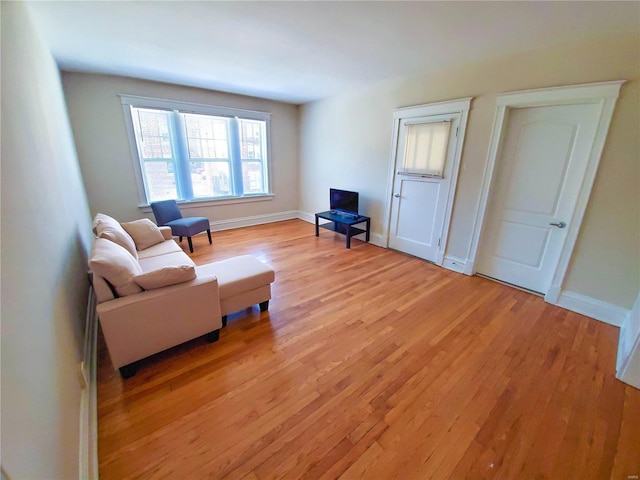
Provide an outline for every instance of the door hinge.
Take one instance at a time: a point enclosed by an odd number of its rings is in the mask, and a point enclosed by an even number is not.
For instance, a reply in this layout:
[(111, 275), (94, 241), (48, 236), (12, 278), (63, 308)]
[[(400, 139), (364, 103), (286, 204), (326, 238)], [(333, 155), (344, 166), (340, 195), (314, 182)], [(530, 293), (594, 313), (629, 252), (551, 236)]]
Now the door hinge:
[(455, 135), (457, 138), (459, 131), (459, 127), (456, 127), (456, 131)]
[(438, 247), (440, 247), (441, 243), (441, 239), (439, 237), (438, 243)]

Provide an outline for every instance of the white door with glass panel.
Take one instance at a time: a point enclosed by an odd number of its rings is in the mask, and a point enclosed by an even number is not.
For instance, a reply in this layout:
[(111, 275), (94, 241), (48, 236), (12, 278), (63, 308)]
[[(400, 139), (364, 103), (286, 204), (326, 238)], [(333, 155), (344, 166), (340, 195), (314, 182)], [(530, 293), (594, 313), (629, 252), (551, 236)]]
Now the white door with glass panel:
[(514, 109), (509, 112), (501, 151), (496, 166), (496, 177), (486, 222), (477, 268), (478, 273), (534, 291), (545, 294), (551, 284), (567, 234), (567, 227), (571, 221), (585, 174), (598, 123), (600, 104), (585, 104), (536, 107)]
[(398, 130), (394, 179), (391, 205), (389, 247), (434, 262), (440, 263), (444, 247), (442, 241), (447, 203), (452, 182), (452, 177), (460, 120), (460, 114), (449, 114), (415, 118), (401, 119)]

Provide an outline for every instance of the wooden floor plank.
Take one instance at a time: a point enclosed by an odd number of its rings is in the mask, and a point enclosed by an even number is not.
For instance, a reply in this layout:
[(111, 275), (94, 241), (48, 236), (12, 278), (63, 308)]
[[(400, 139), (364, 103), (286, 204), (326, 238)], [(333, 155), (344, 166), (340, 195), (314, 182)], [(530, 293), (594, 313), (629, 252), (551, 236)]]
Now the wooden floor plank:
[(328, 231), (315, 238), (312, 225), (295, 220), (214, 233), (211, 247), (204, 236), (195, 236), (193, 259), (198, 265), (243, 254), (254, 255), (277, 271), (268, 313), (253, 308), (234, 313), (214, 345), (200, 338), (141, 361), (138, 375), (125, 381), (112, 369), (102, 337), (99, 341), (98, 406), (100, 476), (104, 479), (137, 478), (319, 479), (566, 478), (628, 478), (640, 472), (640, 391), (614, 379), (618, 329), (545, 303), (542, 298), (481, 278), (461, 275), (405, 255), (354, 240), (350, 250), (345, 249), (343, 236)]

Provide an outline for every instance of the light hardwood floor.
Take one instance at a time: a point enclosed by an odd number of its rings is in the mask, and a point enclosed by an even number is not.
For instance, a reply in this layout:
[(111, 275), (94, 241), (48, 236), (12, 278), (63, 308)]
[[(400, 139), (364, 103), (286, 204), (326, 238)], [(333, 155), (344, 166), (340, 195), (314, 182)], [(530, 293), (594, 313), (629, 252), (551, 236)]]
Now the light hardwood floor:
[(98, 397), (100, 478), (105, 479), (138, 478), (218, 478), (241, 479), (288, 478), (444, 479), (448, 478), (553, 479), (627, 479), (640, 474), (640, 391), (614, 379), (618, 328), (547, 304), (536, 296), (482, 278), (464, 276), (399, 253), (356, 241), (346, 251), (343, 236), (323, 230), (317, 239), (310, 224), (295, 220), (213, 234), (212, 247), (203, 236), (195, 238), (193, 260), (199, 264), (241, 254), (254, 254), (277, 271), (269, 311), (261, 314), (257, 307), (231, 315), (216, 344), (197, 339), (142, 361), (137, 376), (125, 381), (112, 369), (102, 338), (99, 350)]

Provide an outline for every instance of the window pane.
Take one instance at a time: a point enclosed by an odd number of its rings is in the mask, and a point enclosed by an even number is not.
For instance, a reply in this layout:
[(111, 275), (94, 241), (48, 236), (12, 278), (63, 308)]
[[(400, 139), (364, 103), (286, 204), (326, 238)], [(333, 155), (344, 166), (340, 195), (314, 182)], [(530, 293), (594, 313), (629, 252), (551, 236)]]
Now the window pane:
[(189, 151), (191, 159), (192, 158), (202, 158), (202, 146), (200, 141), (198, 140), (192, 139), (188, 139)]
[(191, 168), (191, 178), (193, 189), (194, 198), (201, 198), (223, 196), (231, 196), (230, 167), (229, 162), (219, 161), (204, 161), (202, 162), (190, 162)]
[(243, 160), (254, 159), (264, 159), (265, 156), (264, 141), (266, 130), (265, 126), (267, 122), (253, 120), (239, 119), (240, 131), (241, 153), (241, 157)]
[(242, 161), (243, 177), (243, 184), (244, 194), (250, 194), (265, 193), (264, 183), (262, 162), (246, 161)]
[(406, 125), (407, 131), (407, 136), (403, 167), (403, 171), (407, 173), (428, 174), (438, 176), (442, 176), (445, 162), (449, 137), (450, 126), (450, 122), (411, 124)]
[(140, 154), (143, 159), (153, 159), (172, 158), (170, 126), (169, 116), (171, 112), (139, 109), (132, 108), (133, 121), (137, 123), (137, 139), (140, 150)]
[(148, 200), (155, 201), (178, 198), (177, 193), (175, 176), (172, 162), (152, 161), (143, 162), (145, 177), (146, 181)]
[(189, 155), (191, 159), (229, 159), (228, 132), (228, 120), (223, 117), (218, 117), (205, 115), (187, 114), (183, 114), (185, 122), (187, 139), (189, 150)]

